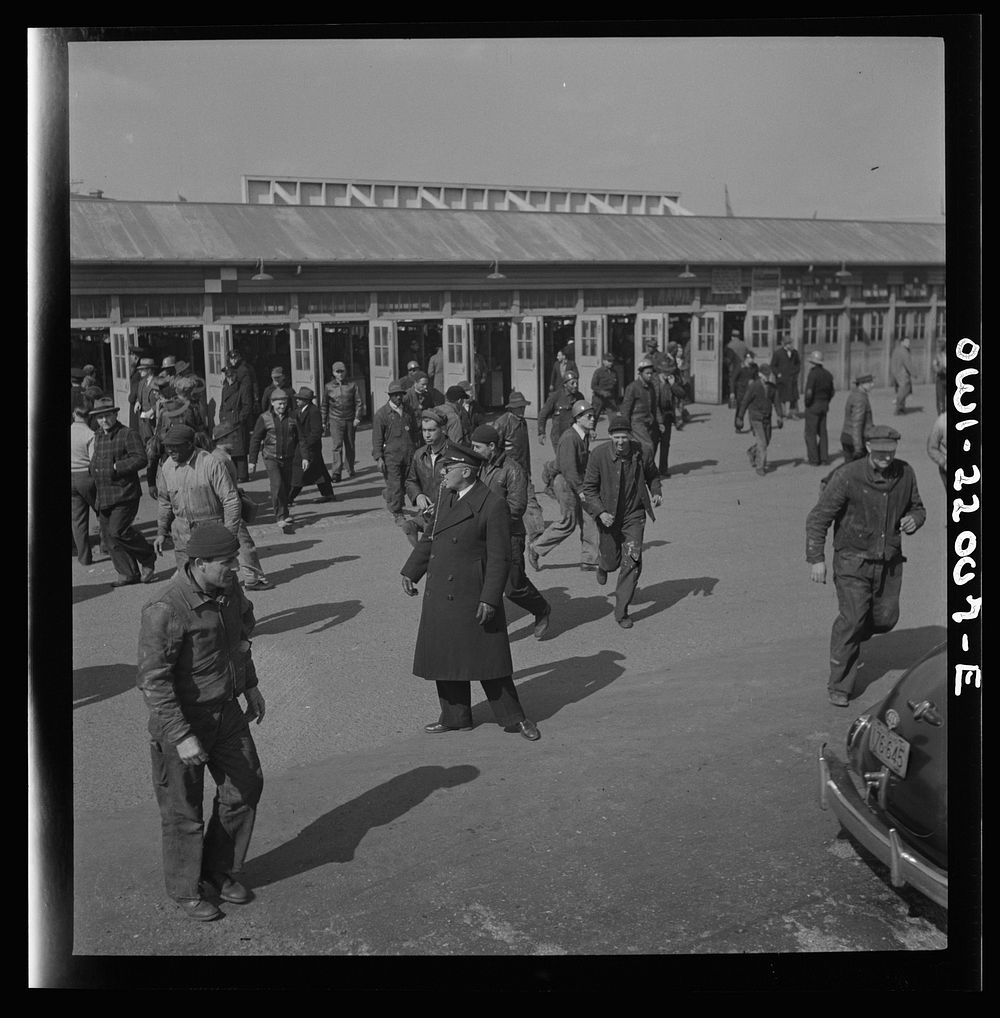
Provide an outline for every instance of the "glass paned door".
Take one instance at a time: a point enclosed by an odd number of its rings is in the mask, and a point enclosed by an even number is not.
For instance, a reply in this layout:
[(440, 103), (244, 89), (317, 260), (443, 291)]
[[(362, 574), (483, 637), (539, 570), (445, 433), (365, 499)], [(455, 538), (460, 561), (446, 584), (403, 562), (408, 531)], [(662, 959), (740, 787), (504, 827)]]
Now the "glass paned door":
[(525, 408), (525, 417), (537, 418), (540, 399), (539, 372), (539, 344), (542, 333), (542, 318), (537, 316), (529, 316), (518, 322), (512, 322), (511, 328), (512, 388), (520, 392), (531, 404)]
[(579, 315), (575, 323), (575, 344), (577, 364), (580, 374), (579, 385), (582, 392), (589, 393), (589, 386), (595, 370), (601, 365), (601, 356), (605, 349), (607, 330), (607, 315)]
[(388, 401), (388, 383), (398, 377), (398, 363), (396, 325), (396, 321), (375, 319), (369, 322), (369, 361), (371, 368), (372, 411), (376, 410)]
[(445, 392), (453, 385), (464, 385), (471, 377), (471, 365), (472, 359), (471, 344), (472, 324), (470, 319), (447, 318), (443, 322), (442, 347), (444, 355), (444, 378)]
[(722, 312), (706, 312), (699, 315), (692, 315), (691, 324), (691, 369), (693, 380), (695, 403), (717, 404), (721, 403), (722, 381), (722, 365), (721, 346)]

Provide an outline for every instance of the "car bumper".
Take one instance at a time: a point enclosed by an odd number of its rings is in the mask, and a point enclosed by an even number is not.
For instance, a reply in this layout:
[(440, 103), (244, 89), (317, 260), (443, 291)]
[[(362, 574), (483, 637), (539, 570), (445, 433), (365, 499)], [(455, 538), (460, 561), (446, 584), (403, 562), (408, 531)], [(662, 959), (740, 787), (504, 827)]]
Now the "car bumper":
[(915, 853), (901, 841), (896, 829), (887, 825), (881, 818), (866, 806), (851, 777), (846, 765), (824, 744), (819, 754), (820, 788), (820, 807), (825, 810), (830, 809), (836, 814), (842, 825), (858, 842), (889, 868), (891, 883), (897, 888), (907, 883), (944, 908), (948, 907), (948, 874)]

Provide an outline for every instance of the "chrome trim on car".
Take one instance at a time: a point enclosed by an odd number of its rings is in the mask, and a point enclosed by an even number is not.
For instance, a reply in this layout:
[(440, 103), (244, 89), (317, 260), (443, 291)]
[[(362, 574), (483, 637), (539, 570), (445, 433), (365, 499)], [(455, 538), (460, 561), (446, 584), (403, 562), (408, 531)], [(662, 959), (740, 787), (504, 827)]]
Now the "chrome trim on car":
[(896, 829), (887, 824), (864, 804), (845, 764), (824, 743), (819, 752), (820, 805), (823, 810), (830, 809), (835, 813), (845, 830), (885, 865), (889, 868), (892, 886), (910, 885), (944, 908), (948, 907), (948, 874), (923, 858), (901, 840)]

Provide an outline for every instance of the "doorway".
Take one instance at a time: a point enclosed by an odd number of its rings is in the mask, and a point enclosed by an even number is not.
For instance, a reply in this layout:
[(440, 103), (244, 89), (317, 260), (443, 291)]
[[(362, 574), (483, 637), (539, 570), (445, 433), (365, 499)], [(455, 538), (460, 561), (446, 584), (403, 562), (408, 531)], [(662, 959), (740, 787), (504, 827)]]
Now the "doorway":
[(291, 380), (291, 365), (290, 334), (287, 326), (261, 326), (233, 325), (232, 330), (232, 340), (233, 348), (239, 350), (257, 382), (258, 392), (262, 393), (271, 383), (271, 370), (276, 367), (282, 367), (287, 378)]
[(613, 368), (618, 378), (619, 399), (624, 392), (625, 387), (636, 378), (635, 345), (634, 339), (635, 327), (635, 315), (609, 315), (608, 326), (608, 349), (614, 357)]
[(485, 372), (485, 378), (478, 387), (476, 394), (476, 402), (482, 409), (491, 410), (503, 408), (511, 388), (511, 335), (510, 324), (507, 320), (477, 319), (473, 321), (473, 340), (474, 368), (477, 357)]
[(355, 381), (363, 391), (365, 395), (366, 416), (371, 414), (371, 397), (369, 351), (369, 325), (367, 321), (347, 322), (327, 323), (323, 325), (321, 337), (324, 386), (332, 379), (332, 369), (334, 362), (343, 362), (346, 367), (345, 381)]
[(575, 331), (575, 318), (555, 318), (545, 317), (543, 321), (542, 357), (540, 366), (542, 382), (541, 389), (543, 402), (556, 387), (555, 374), (556, 352), (570, 346), (567, 357), (573, 359), (571, 354)]
[(397, 346), (399, 371), (401, 376), (406, 374), (406, 367), (409, 362), (416, 361), (425, 373), (430, 358), (441, 346), (441, 321), (425, 320), (399, 320), (397, 324)]
[(746, 313), (726, 311), (723, 315), (722, 324), (723, 348), (724, 360), (722, 370), (722, 389), (721, 396), (722, 402), (727, 402), (732, 394), (730, 382), (732, 372), (731, 367), (732, 363), (729, 352), (729, 344), (734, 330), (738, 333), (741, 340), (746, 344), (747, 338), (745, 334)]

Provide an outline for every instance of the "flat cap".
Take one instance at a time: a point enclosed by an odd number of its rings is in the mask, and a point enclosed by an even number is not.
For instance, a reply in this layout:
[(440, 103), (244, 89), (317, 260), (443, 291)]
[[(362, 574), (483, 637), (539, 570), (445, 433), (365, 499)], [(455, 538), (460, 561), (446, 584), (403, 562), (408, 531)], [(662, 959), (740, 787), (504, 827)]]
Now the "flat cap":
[(230, 421), (228, 422), (221, 422), (215, 425), (212, 435), (213, 439), (217, 441), (230, 435), (233, 434), (239, 430), (239, 423)]
[(648, 358), (644, 358), (640, 360), (637, 366), (637, 371), (641, 371), (640, 372), (646, 368), (653, 368), (654, 366), (652, 361)]
[(426, 408), (421, 413), (421, 420), (425, 419), (434, 421), (439, 425), (444, 425), (447, 421), (447, 416), (442, 412), (435, 408)]
[(468, 393), (465, 388), (460, 385), (453, 385), (448, 388), (445, 394), (447, 400), (453, 402), (468, 398)]
[(630, 433), (632, 429), (628, 420), (623, 416), (619, 414), (611, 418), (608, 427), (609, 434), (617, 432), (623, 432)]
[(855, 384), (862, 384), (874, 381), (873, 380), (873, 377), (870, 373), (857, 376), (854, 380)]
[(277, 400), (283, 400), (287, 401), (291, 398), (291, 394), (289, 391), (282, 388), (275, 388), (270, 395), (270, 400), (273, 402)]
[(183, 424), (174, 424), (166, 433), (163, 439), (163, 445), (167, 447), (188, 445), (194, 443), (195, 433), (191, 427)]
[(471, 441), (486, 444), (499, 444), (500, 439), (499, 434), (495, 428), (490, 425), (484, 424), (475, 428), (471, 435)]
[(886, 425), (877, 425), (868, 431), (865, 436), (865, 440), (873, 449), (880, 450), (894, 450), (901, 436), (899, 432), (892, 428)]
[(239, 540), (220, 523), (213, 521), (196, 526), (192, 531), (185, 550), (189, 558), (214, 559), (220, 559), (227, 558), (235, 554), (239, 549)]
[(394, 379), (389, 384), (387, 388), (387, 395), (402, 394), (406, 392), (406, 387), (401, 379)]

